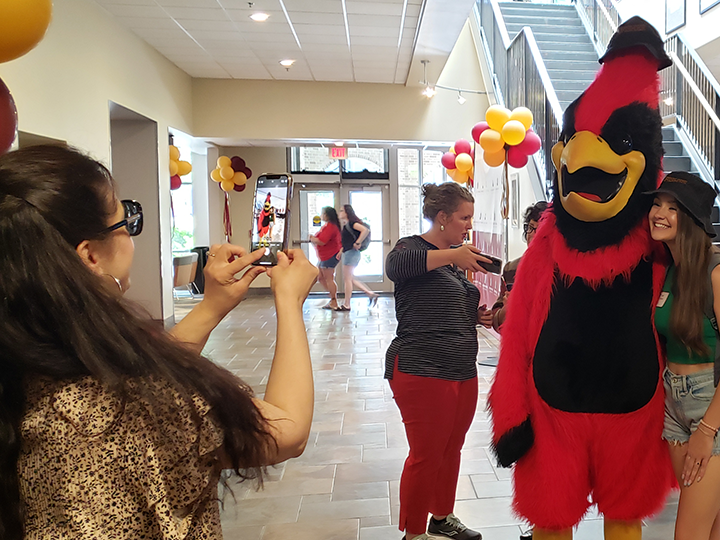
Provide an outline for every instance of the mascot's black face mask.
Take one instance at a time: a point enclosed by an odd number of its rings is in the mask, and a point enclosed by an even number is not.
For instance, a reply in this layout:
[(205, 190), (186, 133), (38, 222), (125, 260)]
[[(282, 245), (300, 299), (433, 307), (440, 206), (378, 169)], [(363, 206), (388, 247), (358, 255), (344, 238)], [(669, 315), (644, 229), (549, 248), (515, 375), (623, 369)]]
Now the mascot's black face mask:
[(604, 64), (590, 87), (565, 110), (560, 140), (553, 149), (552, 158), (556, 171), (554, 182), (554, 208), (557, 226), (571, 248), (584, 252), (619, 243), (636, 226), (646, 217), (651, 201), (641, 193), (655, 188), (661, 175), (662, 143), (662, 122), (658, 108), (659, 79), (656, 70), (666, 65), (661, 41), (655, 30), (649, 32), (646, 21), (638, 20), (627, 26), (627, 30), (618, 34), (616, 50), (608, 52), (601, 60)]

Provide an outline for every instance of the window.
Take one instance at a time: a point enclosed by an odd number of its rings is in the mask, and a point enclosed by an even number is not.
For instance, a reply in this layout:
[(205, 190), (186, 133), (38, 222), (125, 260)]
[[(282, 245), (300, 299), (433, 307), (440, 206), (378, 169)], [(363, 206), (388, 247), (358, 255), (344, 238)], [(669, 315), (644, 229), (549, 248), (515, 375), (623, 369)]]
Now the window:
[[(189, 252), (194, 246), (194, 237), (193, 196), (192, 179), (194, 172), (180, 177), (182, 184), (178, 189), (171, 191), (171, 198), (173, 218), (172, 252)], [(191, 153), (190, 147), (182, 147), (176, 143), (181, 153), (181, 158), (189, 162)]]
[(331, 157), (328, 147), (291, 147), (290, 152), (290, 166), (292, 174), (337, 174), (341, 172), (345, 175), (350, 175), (361, 179), (363, 174), (380, 175), (388, 179), (388, 150), (383, 148), (348, 148), (348, 159), (340, 160)]

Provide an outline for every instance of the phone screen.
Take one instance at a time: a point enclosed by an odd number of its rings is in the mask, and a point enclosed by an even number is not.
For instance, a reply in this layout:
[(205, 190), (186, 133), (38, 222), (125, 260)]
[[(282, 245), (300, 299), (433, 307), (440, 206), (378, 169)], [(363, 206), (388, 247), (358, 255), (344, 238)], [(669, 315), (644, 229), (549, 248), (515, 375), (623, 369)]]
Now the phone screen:
[(289, 214), (289, 205), (292, 183), (290, 177), (286, 174), (269, 175), (262, 175), (257, 179), (253, 207), (253, 212), (251, 242), (251, 250), (255, 250), (261, 247), (265, 247), (265, 255), (255, 264), (269, 266), (277, 264), (277, 252), (287, 250)]

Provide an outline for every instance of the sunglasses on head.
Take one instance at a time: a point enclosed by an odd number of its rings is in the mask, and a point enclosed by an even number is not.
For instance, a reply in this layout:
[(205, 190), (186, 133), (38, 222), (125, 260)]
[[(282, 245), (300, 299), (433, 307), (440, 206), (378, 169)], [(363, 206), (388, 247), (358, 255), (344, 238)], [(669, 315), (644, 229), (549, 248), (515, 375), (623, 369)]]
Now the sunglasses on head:
[(124, 209), (125, 215), (125, 219), (109, 227), (103, 231), (104, 233), (116, 230), (122, 227), (126, 227), (130, 236), (137, 236), (142, 232), (143, 224), (143, 218), (142, 207), (139, 202), (131, 200), (122, 200), (121, 203)]

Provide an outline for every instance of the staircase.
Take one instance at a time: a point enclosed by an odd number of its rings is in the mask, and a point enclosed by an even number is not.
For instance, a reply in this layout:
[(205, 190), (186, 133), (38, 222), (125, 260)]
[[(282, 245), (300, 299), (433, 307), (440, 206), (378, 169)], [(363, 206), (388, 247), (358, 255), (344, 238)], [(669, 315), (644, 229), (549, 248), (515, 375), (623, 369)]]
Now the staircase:
[(574, 6), (517, 2), (500, 2), (499, 6), (511, 41), (524, 26), (531, 27), (547, 70), (563, 110), (582, 93), (592, 81), (599, 67), (597, 54), (590, 38)]

